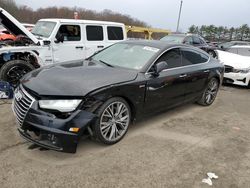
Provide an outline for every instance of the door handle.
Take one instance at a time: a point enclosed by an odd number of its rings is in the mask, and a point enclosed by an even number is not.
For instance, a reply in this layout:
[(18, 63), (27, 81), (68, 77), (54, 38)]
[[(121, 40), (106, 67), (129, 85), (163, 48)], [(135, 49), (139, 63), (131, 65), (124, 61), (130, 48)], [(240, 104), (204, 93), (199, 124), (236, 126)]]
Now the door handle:
[(83, 49), (85, 47), (81, 46), (77, 46), (74, 48), (79, 49)]
[(181, 78), (187, 77), (187, 74), (182, 74), (178, 77)]
[(104, 48), (104, 46), (97, 46), (97, 48)]
[(211, 71), (209, 70), (205, 70), (204, 73), (209, 73)]

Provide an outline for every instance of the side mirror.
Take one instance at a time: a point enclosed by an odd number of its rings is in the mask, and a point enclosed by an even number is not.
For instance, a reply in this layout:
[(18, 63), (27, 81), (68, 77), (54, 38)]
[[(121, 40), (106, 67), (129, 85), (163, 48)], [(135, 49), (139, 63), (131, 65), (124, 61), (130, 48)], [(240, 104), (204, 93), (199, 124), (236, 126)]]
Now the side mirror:
[(56, 36), (55, 44), (56, 43), (61, 43), (59, 42), (63, 43), (64, 41), (64, 35), (62, 33), (58, 33)]
[(158, 63), (155, 65), (155, 71), (154, 75), (157, 76), (159, 75), (159, 73), (168, 68), (168, 65), (166, 61), (162, 61)]

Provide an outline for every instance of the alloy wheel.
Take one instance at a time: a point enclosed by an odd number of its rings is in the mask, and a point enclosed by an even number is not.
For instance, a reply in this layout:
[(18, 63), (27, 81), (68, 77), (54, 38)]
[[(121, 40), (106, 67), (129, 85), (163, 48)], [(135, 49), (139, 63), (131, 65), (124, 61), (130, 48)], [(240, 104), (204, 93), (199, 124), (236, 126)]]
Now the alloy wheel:
[(107, 140), (113, 142), (119, 140), (126, 132), (128, 128), (130, 121), (130, 113), (128, 108), (124, 103), (120, 102), (117, 101), (112, 103), (104, 109), (100, 119), (100, 128), (102, 136)]
[(212, 104), (216, 97), (218, 90), (219, 86), (218, 85), (218, 81), (216, 79), (212, 79), (209, 83), (207, 89), (205, 93), (205, 102), (208, 104)]

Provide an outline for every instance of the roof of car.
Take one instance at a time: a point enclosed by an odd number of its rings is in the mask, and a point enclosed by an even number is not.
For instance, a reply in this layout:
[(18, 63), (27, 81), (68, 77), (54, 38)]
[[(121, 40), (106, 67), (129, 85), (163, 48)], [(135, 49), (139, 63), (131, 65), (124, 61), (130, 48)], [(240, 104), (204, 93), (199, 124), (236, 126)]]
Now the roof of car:
[(182, 44), (171, 42), (164, 41), (158, 40), (127, 40), (120, 43), (129, 43), (136, 44), (140, 45), (153, 47), (156, 48), (163, 50), (169, 48), (181, 46), (179, 47), (186, 47), (193, 48), (192, 46), (188, 45)]
[(112, 25), (117, 25), (124, 26), (124, 24), (123, 23), (113, 22), (104, 21), (90, 20), (73, 19), (62, 19), (54, 18), (51, 18), (47, 19), (41, 19), (38, 21), (49, 21), (54, 22), (69, 23), (73, 23), (78, 24), (76, 23), (80, 24), (78, 23), (87, 24), (97, 24)]

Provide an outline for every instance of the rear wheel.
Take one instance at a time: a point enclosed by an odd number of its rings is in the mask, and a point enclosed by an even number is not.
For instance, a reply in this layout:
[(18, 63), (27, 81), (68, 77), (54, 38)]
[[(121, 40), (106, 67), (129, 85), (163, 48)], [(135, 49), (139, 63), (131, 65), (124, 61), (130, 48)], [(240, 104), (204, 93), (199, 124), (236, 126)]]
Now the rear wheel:
[(204, 91), (202, 96), (198, 102), (198, 104), (205, 106), (207, 106), (211, 105), (214, 101), (217, 95), (219, 88), (219, 83), (217, 79), (216, 78), (212, 78), (208, 83), (205, 90)]
[(35, 69), (34, 68), (31, 64), (30, 64), (22, 60), (13, 60), (6, 63), (1, 67), (0, 72), (0, 80), (3, 80), (8, 82), (14, 87), (15, 87), (19, 84), (19, 80), (27, 73)]
[(96, 121), (93, 128), (94, 128), (94, 134), (97, 139), (103, 143), (109, 145), (114, 144), (120, 141), (125, 135), (128, 129), (131, 119), (131, 112), (130, 108), (128, 104), (124, 99), (117, 97), (110, 99), (103, 104), (97, 112), (99, 118)]

